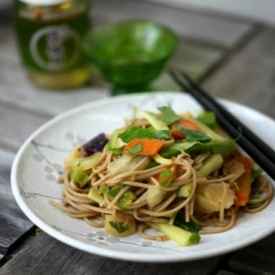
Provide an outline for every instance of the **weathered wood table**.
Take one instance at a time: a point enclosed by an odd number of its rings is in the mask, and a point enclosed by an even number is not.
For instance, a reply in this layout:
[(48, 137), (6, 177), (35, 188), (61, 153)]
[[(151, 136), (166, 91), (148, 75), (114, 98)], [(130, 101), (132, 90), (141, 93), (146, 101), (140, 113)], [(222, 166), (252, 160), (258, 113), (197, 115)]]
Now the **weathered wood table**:
[[(216, 274), (220, 275), (239, 274), (275, 274), (275, 233), (252, 245), (229, 254), (203, 260), (184, 263), (162, 264), (147, 264), (126, 262), (103, 258), (80, 251), (61, 243), (44, 233), (36, 234), (36, 226), (27, 219), (17, 205), (12, 194), (10, 184), (10, 173), (13, 160), (17, 151), (26, 138), (37, 128), (52, 117), (68, 109), (86, 102), (109, 96), (109, 86), (101, 79), (94, 79), (87, 86), (67, 92), (62, 92), (38, 89), (28, 82), (19, 61), (13, 27), (12, 9), (0, 13), (0, 274), (121, 274)], [(125, 0), (101, 0), (95, 1), (92, 16), (94, 26), (110, 21), (129, 18), (148, 18), (165, 24), (174, 30), (180, 37), (180, 47), (169, 64), (184, 69), (202, 83), (203, 86), (215, 96), (226, 98), (252, 107), (275, 119), (275, 28), (260, 25), (253, 21), (234, 19), (204, 14), (143, 1)], [(179, 90), (165, 72), (153, 83), (158, 90)]]

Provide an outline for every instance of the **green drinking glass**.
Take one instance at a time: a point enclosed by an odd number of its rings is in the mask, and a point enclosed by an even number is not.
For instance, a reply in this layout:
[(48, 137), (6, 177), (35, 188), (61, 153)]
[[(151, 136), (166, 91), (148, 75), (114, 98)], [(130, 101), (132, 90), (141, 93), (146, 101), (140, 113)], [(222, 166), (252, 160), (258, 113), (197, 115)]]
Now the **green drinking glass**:
[(83, 50), (91, 60), (99, 69), (108, 82), (113, 83), (111, 94), (116, 95), (124, 93), (133, 93), (154, 90), (150, 85), (152, 80), (159, 76), (164, 68), (166, 63), (175, 51), (178, 44), (178, 38), (173, 31), (166, 27), (148, 20), (128, 20), (113, 23), (96, 28), (85, 36), (83, 40)]

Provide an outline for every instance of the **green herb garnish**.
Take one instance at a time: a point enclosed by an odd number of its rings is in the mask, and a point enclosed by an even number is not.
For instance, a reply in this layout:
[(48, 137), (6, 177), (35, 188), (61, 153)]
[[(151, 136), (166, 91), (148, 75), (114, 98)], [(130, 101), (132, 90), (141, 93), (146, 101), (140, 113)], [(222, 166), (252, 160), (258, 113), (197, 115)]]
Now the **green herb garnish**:
[(124, 132), (119, 135), (119, 139), (120, 137), (122, 141), (126, 143), (130, 142), (132, 139), (137, 138), (160, 139), (164, 139), (163, 140), (170, 138), (171, 134), (171, 131), (169, 130), (155, 130), (152, 128), (147, 128), (145, 129), (131, 125), (129, 126), (128, 126)]
[(170, 106), (163, 106), (158, 108), (161, 112), (161, 116), (160, 114), (157, 118), (162, 121), (168, 125), (169, 125), (179, 120), (180, 117), (175, 114), (175, 113)]
[(202, 143), (205, 143), (211, 141), (211, 138), (207, 136), (199, 131), (195, 130), (189, 130), (184, 128), (180, 126), (178, 126), (177, 129), (186, 136), (185, 140), (188, 142), (191, 142), (198, 141)]
[(217, 125), (216, 120), (216, 116), (214, 112), (209, 111), (205, 111), (201, 113), (196, 119), (203, 123), (211, 128), (212, 128)]
[(122, 222), (118, 222), (110, 221), (109, 224), (115, 229), (116, 229), (118, 233), (122, 233), (128, 230), (129, 228), (130, 227), (124, 226), (124, 223)]
[(143, 149), (141, 142), (138, 142), (138, 143), (127, 150), (127, 152), (135, 155), (142, 151)]
[(164, 140), (170, 138), (172, 131), (170, 130), (159, 130), (155, 132), (154, 137), (156, 139), (160, 139)]

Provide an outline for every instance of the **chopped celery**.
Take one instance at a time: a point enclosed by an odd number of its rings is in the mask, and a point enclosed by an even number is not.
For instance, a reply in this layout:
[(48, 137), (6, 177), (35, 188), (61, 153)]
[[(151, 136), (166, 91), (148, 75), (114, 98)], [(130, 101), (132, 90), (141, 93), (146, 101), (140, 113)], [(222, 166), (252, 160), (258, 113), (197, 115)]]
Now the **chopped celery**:
[(91, 187), (88, 194), (88, 198), (95, 202), (99, 204), (103, 202), (104, 200), (103, 196), (101, 196), (96, 188), (92, 187)]
[(100, 152), (98, 152), (88, 157), (84, 157), (76, 158), (72, 160), (67, 163), (68, 168), (75, 169), (73, 168), (77, 168), (79, 170), (87, 170), (91, 169), (96, 166), (100, 158), (102, 153)]
[(160, 186), (154, 185), (150, 185), (147, 191), (147, 204), (149, 208), (150, 209), (151, 209), (157, 205), (161, 202), (162, 202), (163, 198), (164, 198), (165, 192), (158, 187)]
[(187, 184), (183, 185), (178, 189), (177, 194), (178, 197), (183, 197), (187, 198), (190, 195), (191, 191), (191, 184)]
[(170, 239), (174, 241), (179, 245), (182, 246), (186, 246), (194, 244), (197, 244), (200, 240), (200, 235), (197, 233), (193, 233), (185, 230), (179, 227), (173, 225), (161, 223), (157, 223), (156, 226), (157, 226), (157, 230), (161, 232), (165, 235)]
[(217, 154), (212, 154), (204, 161), (202, 166), (198, 169), (198, 173), (203, 177), (205, 177), (209, 175), (213, 172), (217, 170), (222, 166), (223, 162), (223, 158), (221, 155)]
[(72, 170), (70, 174), (70, 178), (76, 182), (80, 185), (83, 186), (88, 182), (89, 178), (88, 174), (84, 171), (76, 169)]
[(138, 113), (148, 121), (152, 126), (155, 130), (169, 130), (169, 128), (166, 123), (158, 119), (156, 114), (150, 112), (139, 110)]
[(204, 134), (211, 138), (212, 141), (215, 142), (221, 142), (225, 141), (225, 138), (213, 131), (213, 130), (203, 123), (197, 120), (195, 120), (195, 121), (199, 127), (203, 130)]

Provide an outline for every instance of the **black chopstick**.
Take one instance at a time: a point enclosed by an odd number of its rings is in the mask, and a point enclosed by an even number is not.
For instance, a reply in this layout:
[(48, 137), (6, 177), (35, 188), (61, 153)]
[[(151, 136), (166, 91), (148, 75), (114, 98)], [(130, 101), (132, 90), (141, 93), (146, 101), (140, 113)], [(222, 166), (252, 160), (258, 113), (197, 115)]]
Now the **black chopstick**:
[(271, 159), (275, 166), (275, 153), (273, 149), (264, 142), (253, 132), (245, 125), (234, 116), (221, 105), (208, 93), (204, 90), (189, 77), (186, 73), (182, 72), (181, 73), (182, 75), (192, 87), (196, 90), (198, 95), (205, 98), (206, 101), (212, 104), (212, 106), (216, 106), (219, 110), (226, 118), (228, 120), (237, 128), (240, 128), (242, 132), (255, 146), (260, 148), (263, 153), (267, 154), (269, 159)]
[(177, 70), (168, 70), (171, 76), (179, 85), (183, 90), (192, 96), (203, 106), (205, 110), (212, 111), (216, 114), (217, 121), (222, 128), (227, 131), (232, 138), (237, 139), (237, 142), (240, 146), (274, 181), (275, 179), (275, 151), (271, 148), (262, 140), (249, 129), (240, 121), (235, 117), (220, 104), (209, 94), (205, 91), (197, 84), (185, 73), (181, 71)]

